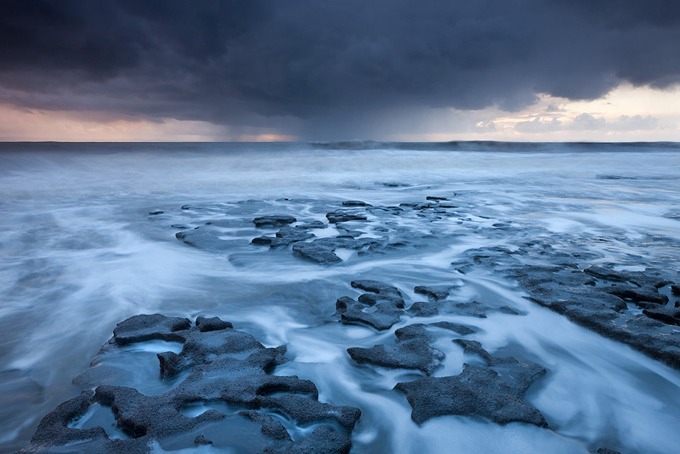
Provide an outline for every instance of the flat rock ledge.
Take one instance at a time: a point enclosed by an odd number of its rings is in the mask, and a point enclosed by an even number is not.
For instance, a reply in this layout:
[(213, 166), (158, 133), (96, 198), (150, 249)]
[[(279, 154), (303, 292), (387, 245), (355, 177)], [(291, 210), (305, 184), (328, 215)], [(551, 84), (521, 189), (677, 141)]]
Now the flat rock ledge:
[(563, 315), (578, 324), (609, 338), (626, 344), (639, 351), (676, 369), (680, 369), (680, 303), (674, 290), (677, 286), (677, 274), (672, 270), (648, 268), (643, 272), (616, 270), (616, 264), (591, 265), (578, 253), (572, 254), (559, 251), (544, 243), (530, 242), (513, 251), (499, 247), (471, 250), (467, 256), (474, 261), (475, 265), (487, 267), (518, 282), (531, 301)]
[[(189, 319), (154, 314), (135, 316), (118, 324), (111, 340), (102, 350), (109, 352), (132, 344), (154, 341), (180, 342), (183, 346), (179, 353), (167, 352), (158, 354), (160, 380), (185, 377), (177, 386), (160, 395), (145, 395), (135, 388), (104, 383), (85, 389), (80, 396), (63, 403), (43, 418), (25, 453), (66, 452), (150, 453), (158, 446), (164, 449), (190, 449), (209, 444), (219, 448), (271, 453), (347, 453), (351, 448), (351, 434), (361, 415), (360, 409), (319, 402), (317, 388), (311, 381), (292, 376), (270, 375), (276, 366), (286, 362), (286, 347), (266, 348), (250, 334), (233, 329), (232, 324), (217, 318), (199, 317), (193, 324)], [(77, 428), (76, 422), (96, 407), (109, 409), (115, 418), (115, 424), (126, 437), (111, 437), (103, 427)], [(183, 409), (202, 404), (209, 409), (196, 416), (187, 416)], [(76, 382), (88, 383), (88, 373), (91, 368)]]
[(414, 381), (397, 383), (395, 389), (405, 394), (412, 408), (411, 417), (418, 425), (434, 417), (448, 415), (473, 416), (486, 418), (500, 424), (515, 422), (527, 423), (547, 428), (547, 422), (539, 410), (529, 404), (524, 398), (530, 386), (548, 372), (541, 366), (533, 363), (520, 361), (512, 357), (500, 357), (489, 354), (478, 342), (459, 339), (453, 340), (463, 347), (466, 353), (478, 356), (482, 360), (483, 365), (465, 363), (463, 372), (457, 376), (435, 377), (425, 377)]
[(346, 351), (354, 361), (360, 364), (371, 364), (389, 368), (396, 368), (417, 369), (429, 375), (440, 365), (445, 356), (444, 354), (430, 345), (430, 337), (424, 324), (413, 324), (395, 331), (395, 335), (397, 339), (397, 345), (376, 345), (370, 348), (362, 348), (356, 347), (350, 348)]
[(367, 325), (380, 331), (388, 329), (400, 321), (400, 317), (404, 312), (405, 302), (401, 293), (397, 288), (383, 283), (371, 280), (356, 280), (351, 282), (352, 287), (367, 292), (359, 296), (357, 300), (346, 296), (339, 298), (336, 303), (336, 312), (340, 317), (341, 323), (346, 324)]

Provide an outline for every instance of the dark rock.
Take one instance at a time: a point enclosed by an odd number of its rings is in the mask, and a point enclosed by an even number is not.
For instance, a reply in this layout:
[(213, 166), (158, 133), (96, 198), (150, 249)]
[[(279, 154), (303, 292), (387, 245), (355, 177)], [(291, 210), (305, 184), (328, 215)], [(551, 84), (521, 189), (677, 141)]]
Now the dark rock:
[(334, 421), (348, 431), (352, 430), (362, 414), (358, 408), (332, 405), (320, 402), (318, 400), (295, 394), (291, 394), (284, 397), (278, 396), (273, 397), (269, 396), (265, 396), (257, 398), (257, 403), (264, 407), (278, 410), (289, 416), (301, 425), (306, 426), (320, 421), (329, 420)]
[(672, 285), (671, 286), (671, 290), (673, 295), (680, 296), (680, 285), (676, 285), (674, 284)]
[(404, 211), (404, 209), (398, 206), (383, 206), (379, 207), (372, 207), (368, 208), (369, 212), (378, 216), (390, 215), (391, 216), (397, 216), (401, 215)]
[[(348, 452), (351, 446), (351, 433), (360, 416), (360, 409), (318, 402), (318, 390), (312, 382), (293, 376), (270, 375), (275, 367), (286, 362), (285, 347), (266, 348), (250, 335), (233, 329), (230, 323), (216, 318), (199, 317), (194, 327), (185, 319), (155, 315), (136, 316), (118, 324), (107, 354), (120, 345), (174, 336), (184, 344), (180, 354), (166, 353), (158, 355), (166, 376), (183, 371), (187, 374), (180, 384), (161, 395), (145, 395), (133, 388), (108, 384), (98, 385), (94, 393), (87, 391), (80, 396), (61, 405), (43, 419), (26, 452), (84, 452), (149, 453), (153, 444), (167, 440), (189, 447), (199, 444), (211, 444), (217, 450), (229, 449), (230, 439), (221, 435), (232, 422), (238, 425), (246, 421), (260, 428), (260, 436), (248, 441), (253, 450), (268, 452), (316, 452), (315, 447), (328, 448), (328, 452)], [(68, 428), (69, 423), (82, 415), (95, 403), (110, 408), (118, 426), (131, 438), (123, 440), (110, 440), (102, 428), (84, 429)], [(243, 411), (233, 414), (225, 414), (213, 409), (194, 417), (185, 416), (179, 409), (190, 404), (221, 402)], [(315, 426), (315, 430), (301, 440), (293, 441), (282, 424), (274, 416), (281, 415), (304, 427)]]
[(231, 244), (227, 241), (221, 240), (218, 236), (212, 233), (208, 230), (210, 227), (199, 227), (175, 233), (176, 238), (191, 246), (202, 249), (209, 249), (222, 250), (227, 249)]
[(402, 297), (389, 294), (375, 294), (367, 293), (359, 296), (358, 299), (359, 302), (372, 306), (384, 301), (392, 304), (399, 309), (402, 309), (406, 306)]
[(292, 244), (314, 238), (315, 235), (309, 232), (305, 229), (295, 228), (286, 226), (277, 232), (275, 237), (269, 237), (263, 236), (254, 238), (251, 242), (251, 244), (262, 245), (268, 245), (272, 248), (285, 248)]
[(258, 245), (262, 245), (271, 246), (272, 242), (277, 238), (272, 237), (262, 236), (254, 238), (251, 240), (251, 244)]
[(394, 295), (400, 297), (402, 296), (401, 292), (395, 287), (378, 281), (372, 280), (354, 280), (349, 284), (354, 288), (355, 288), (369, 292), (387, 295)]
[(367, 203), (363, 201), (355, 200), (347, 200), (349, 201), (344, 201), (342, 202), (342, 206), (349, 207), (371, 207), (372, 205)]
[(617, 451), (606, 448), (602, 447), (604, 448), (599, 448), (596, 452), (596, 454), (622, 454), (618, 451)]
[(353, 324), (368, 325), (378, 330), (385, 330), (389, 328), (400, 321), (400, 317), (403, 313), (403, 310), (398, 308), (394, 302), (389, 300), (385, 300), (378, 302), (372, 306), (360, 302), (348, 297), (340, 297), (336, 303), (336, 313), (341, 316), (341, 322), (345, 324)]
[(610, 269), (598, 266), (592, 266), (583, 270), (585, 274), (586, 273), (597, 278), (609, 281), (620, 282), (625, 282), (628, 280), (626, 276), (622, 275), (622, 274)]
[(328, 265), (343, 262), (333, 251), (333, 249), (321, 244), (315, 244), (315, 242), (309, 243), (298, 243), (293, 246), (293, 252), (301, 257), (323, 265)]
[[(202, 331), (199, 325), (198, 330), (194, 330), (184, 333), (184, 343), (182, 351), (178, 354), (171, 352), (158, 353), (162, 377), (171, 377), (186, 369), (202, 363), (207, 359), (232, 354), (239, 354), (254, 353), (265, 348), (254, 337), (246, 333), (226, 328), (219, 330), (210, 330)], [(220, 326), (221, 320), (209, 322), (213, 326)]]
[(487, 364), (492, 364), (494, 361), (493, 357), (483, 348), (480, 342), (471, 340), (463, 339), (454, 339), (453, 342), (461, 346), (466, 354), (473, 354), (478, 356)]
[[(531, 301), (564, 315), (571, 320), (602, 335), (627, 344), (636, 349), (675, 368), (680, 368), (680, 337), (673, 331), (677, 328), (660, 320), (671, 321), (665, 309), (666, 296), (658, 293), (658, 289), (668, 282), (654, 271), (649, 269), (643, 273), (615, 272), (607, 268), (589, 268), (590, 272), (582, 272), (576, 269), (553, 266), (510, 264), (505, 270), (506, 274), (516, 279), (530, 296)], [(647, 314), (631, 313), (623, 298), (647, 310)], [(593, 277), (605, 282), (595, 286), (592, 282)]]
[(414, 323), (398, 329), (395, 332), (395, 336), (399, 342), (411, 340), (416, 339), (423, 339), (428, 340), (432, 337), (427, 329), (427, 325), (419, 323)]
[(412, 408), (412, 418), (418, 425), (434, 417), (446, 415), (459, 415), (484, 417), (501, 424), (513, 422), (524, 422), (547, 428), (547, 423), (541, 413), (524, 400), (525, 394), (531, 385), (546, 374), (546, 370), (539, 365), (521, 362), (512, 357), (494, 357), (471, 341), (468, 345), (485, 360), (486, 366), (465, 364), (463, 372), (457, 376), (437, 377), (426, 377), (410, 382), (400, 382), (394, 387), (405, 394)]
[(653, 319), (658, 320), (666, 324), (673, 325), (680, 325), (680, 310), (676, 308), (672, 308), (664, 306), (655, 307), (647, 309), (643, 309), (643, 314)]
[(90, 440), (98, 440), (101, 447), (107, 440), (107, 435), (103, 428), (99, 427), (88, 429), (79, 429), (69, 428), (68, 425), (72, 420), (86, 412), (90, 405), (92, 397), (95, 394), (91, 391), (84, 391), (77, 397), (61, 404), (57, 408), (42, 419), (35, 434), (31, 440), (31, 446), (24, 452), (36, 452), (40, 449), (30, 449), (33, 447), (40, 448), (48, 446), (64, 446)]
[(414, 206), (413, 205), (413, 209), (418, 211), (429, 210), (436, 208), (440, 205), (436, 203), (419, 203)]
[(349, 438), (342, 433), (328, 426), (322, 426), (315, 429), (307, 438), (289, 448), (285, 452), (291, 454), (303, 454), (330, 453), (349, 454), (352, 446)]
[(213, 443), (211, 440), (207, 439), (202, 435), (198, 435), (200, 436), (196, 436), (194, 440), (194, 443), (198, 445), (212, 445)]
[(326, 216), (329, 222), (334, 224), (339, 223), (353, 221), (366, 221), (367, 217), (363, 214), (357, 212), (344, 210), (338, 210), (331, 212), (327, 213)]
[(279, 421), (268, 415), (252, 410), (246, 410), (239, 413), (239, 414), (246, 417), (252, 421), (259, 423), (262, 426), (261, 431), (264, 435), (277, 440), (292, 441), (289, 434), (283, 425)]
[(447, 312), (449, 312), (458, 315), (476, 317), (481, 318), (485, 318), (487, 317), (486, 313), (487, 307), (481, 303), (476, 301), (464, 303), (456, 303), (448, 309), (447, 307)]
[(323, 229), (327, 227), (327, 225), (321, 221), (313, 221), (311, 222), (305, 223), (297, 225), (296, 228), (305, 229)]
[(152, 215), (157, 215), (164, 214), (164, 211), (158, 210), (154, 210), (156, 211), (151, 211), (147, 214), (154, 216)]
[(654, 291), (642, 289), (638, 289), (627, 286), (623, 286), (617, 285), (607, 289), (607, 292), (622, 299), (629, 300), (637, 304), (644, 303), (650, 303), (662, 305), (668, 303), (668, 298), (666, 295), (660, 294), (655, 289)]
[(498, 308), (501, 313), (512, 315), (520, 315), (520, 312), (519, 312), (515, 309), (508, 306), (502, 306)]
[(179, 332), (191, 328), (191, 322), (185, 318), (164, 316), (160, 314), (152, 314), (150, 315), (137, 315), (117, 324), (113, 332), (113, 338), (118, 345), (123, 345), (153, 340), (159, 340), (181, 342), (185, 342), (185, 336)]
[(426, 200), (435, 201), (445, 201), (449, 200), (449, 199), (445, 197), (433, 196), (426, 196)]
[(644, 272), (618, 271), (606, 267), (594, 266), (585, 269), (584, 272), (605, 281), (626, 284), (633, 288), (643, 288), (647, 291), (660, 288), (669, 282), (657, 275), (652, 270)]
[(360, 364), (368, 363), (389, 368), (397, 368), (418, 369), (429, 375), (439, 366), (444, 357), (443, 353), (431, 347), (428, 339), (428, 335), (423, 325), (411, 325), (394, 332), (398, 340), (397, 345), (376, 345), (371, 348), (348, 348), (348, 353), (353, 360)]
[(319, 238), (310, 242), (298, 243), (293, 246), (293, 252), (301, 257), (317, 263), (326, 265), (337, 263), (343, 261), (333, 252), (339, 248), (358, 250), (360, 255), (364, 251), (371, 251), (383, 248), (387, 245), (382, 241), (371, 238), (359, 239), (348, 237), (336, 237), (332, 238)]
[(285, 215), (269, 215), (258, 217), (253, 219), (253, 223), (259, 228), (266, 227), (282, 227), (293, 223), (297, 221), (296, 217)]
[(196, 325), (200, 332), (217, 331), (225, 329), (230, 329), (234, 327), (230, 322), (224, 321), (216, 317), (207, 318), (202, 316), (198, 316), (196, 320)]
[(339, 235), (335, 238), (346, 238), (353, 239), (360, 236), (364, 234), (364, 232), (359, 230), (353, 229), (349, 229), (345, 228), (341, 225), (340, 224), (337, 228)]
[(425, 295), (435, 300), (442, 300), (446, 298), (449, 294), (450, 288), (449, 286), (441, 286), (437, 287), (427, 286), (416, 286), (413, 291), (416, 293)]
[(289, 227), (285, 227), (280, 229), (276, 234), (277, 239), (288, 244), (295, 242), (304, 241), (308, 239), (313, 238), (315, 235), (303, 229)]
[(204, 423), (221, 421), (225, 416), (215, 411), (208, 411), (194, 418), (190, 418), (179, 413), (177, 409), (172, 407), (170, 396), (146, 396), (131, 388), (120, 386), (101, 385), (96, 389), (94, 400), (103, 405), (110, 406), (116, 418), (117, 424), (134, 438), (147, 436), (151, 438), (160, 438), (174, 435), (180, 432), (187, 432)]
[(445, 321), (433, 323), (430, 325), (453, 331), (461, 335), (466, 335), (471, 334), (476, 332), (477, 330), (469, 326)]
[(415, 316), (420, 317), (431, 317), (439, 314), (439, 305), (432, 302), (414, 302), (408, 310), (409, 313)]

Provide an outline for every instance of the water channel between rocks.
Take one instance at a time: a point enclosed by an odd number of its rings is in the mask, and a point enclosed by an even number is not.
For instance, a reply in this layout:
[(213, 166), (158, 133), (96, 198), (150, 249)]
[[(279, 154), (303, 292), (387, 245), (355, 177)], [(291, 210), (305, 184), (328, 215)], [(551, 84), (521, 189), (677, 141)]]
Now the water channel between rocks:
[[(184, 388), (193, 366), (161, 378), (157, 354), (182, 355), (182, 342), (207, 334), (193, 327), (197, 317), (217, 317), (234, 325), (228, 331), (258, 344), (233, 354), (232, 362), (285, 346), (267, 380), (299, 380), (293, 387), (314, 383), (321, 403), (361, 410), (361, 418), (348, 430), (353, 452), (544, 452), (587, 453), (604, 447), (622, 452), (672, 453), (680, 442), (680, 320), (677, 315), (680, 247), (680, 184), (673, 170), (680, 168), (680, 152), (668, 147), (560, 146), (522, 150), (409, 149), (389, 144), (356, 150), (296, 144), (143, 145), (37, 145), (0, 149), (0, 227), (0, 288), (4, 297), (0, 313), (0, 451), (25, 449), (42, 418), (61, 403), (101, 384), (134, 387), (144, 396), (162, 396)], [(257, 425), (238, 415), (245, 410), (264, 412), (287, 431), (291, 443), (300, 444), (322, 425), (341, 432), (344, 419), (299, 421), (276, 390), (243, 407), (220, 399), (184, 403), (177, 411), (185, 418), (207, 418), (219, 412), (222, 426), (186, 432), (191, 441), (164, 435), (147, 445), (155, 452), (239, 452), (266, 448)], [(456, 404), (437, 416), (415, 409), (412, 402), (430, 402), (412, 383), (427, 384), (432, 394), (442, 379), (472, 372), (498, 374), (508, 384), (530, 369), (537, 372), (507, 406), (519, 406), (514, 413), (464, 414)], [(190, 319), (181, 339), (107, 344), (117, 323), (137, 314), (157, 314)], [(109, 440), (127, 440), (131, 434), (118, 425), (109, 406), (96, 402), (67, 423), (70, 430), (103, 427)], [(404, 351), (413, 353), (419, 364), (404, 365)]]

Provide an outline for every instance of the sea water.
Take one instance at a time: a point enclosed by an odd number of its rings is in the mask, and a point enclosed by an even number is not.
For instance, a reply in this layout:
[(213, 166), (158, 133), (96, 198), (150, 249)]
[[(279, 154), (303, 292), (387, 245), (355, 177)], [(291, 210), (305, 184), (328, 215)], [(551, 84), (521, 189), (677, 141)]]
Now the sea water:
[[(678, 264), (680, 257), (680, 147), (673, 144), (502, 144), (486, 143), (418, 144), (362, 143), (332, 144), (53, 144), (0, 144), (0, 451), (13, 451), (26, 445), (42, 416), (80, 392), (71, 379), (87, 368), (118, 322), (138, 313), (160, 313), (190, 317), (219, 316), (271, 346), (287, 344), (289, 361), (274, 373), (310, 379), (319, 387), (320, 400), (362, 408), (362, 417), (352, 437), (355, 452), (589, 452), (603, 445), (629, 452), (668, 453), (680, 447), (680, 373), (619, 343), (604, 338), (528, 301), (516, 284), (486, 270), (462, 274), (451, 265), (468, 250), (488, 246), (516, 247), (516, 238), (548, 237), (578, 241), (597, 256), (595, 263), (618, 263), (625, 270), (644, 271), (635, 257), (647, 263)], [(521, 312), (522, 316), (494, 313), (485, 318), (436, 316), (418, 322), (453, 321), (474, 325), (479, 331), (471, 336), (491, 352), (511, 348), (548, 369), (550, 374), (531, 390), (528, 400), (546, 416), (552, 430), (521, 424), (498, 425), (483, 419), (458, 416), (433, 418), (420, 427), (411, 421), (408, 401), (392, 389), (397, 382), (418, 377), (413, 371), (357, 366), (348, 356), (345, 349), (394, 342), (394, 330), (415, 321), (406, 319), (386, 332), (338, 324), (334, 300), (353, 293), (349, 281), (362, 278), (378, 279), (395, 286), (415, 302), (414, 285), (452, 285), (464, 296), (501, 300)], [(269, 212), (319, 220), (345, 200), (361, 200), (377, 206), (422, 201), (429, 195), (464, 198), (467, 212), (459, 221), (430, 223), (414, 218), (392, 219), (399, 231), (428, 241), (406, 252), (359, 256), (353, 251), (337, 251), (344, 263), (325, 267), (296, 258), (288, 251), (272, 251), (248, 244), (258, 229), (231, 226), (231, 221)], [(165, 392), (155, 381), (155, 351), (178, 349), (163, 345), (127, 351), (127, 370), (121, 377), (150, 395)], [(193, 248), (174, 238), (177, 231), (211, 221), (222, 222), (227, 247), (219, 251)], [(461, 349), (447, 340), (436, 344), (447, 356), (434, 376), (458, 375), (466, 360)], [(490, 225), (512, 221), (520, 227), (511, 237), (495, 234)], [(316, 236), (334, 235), (330, 226)]]

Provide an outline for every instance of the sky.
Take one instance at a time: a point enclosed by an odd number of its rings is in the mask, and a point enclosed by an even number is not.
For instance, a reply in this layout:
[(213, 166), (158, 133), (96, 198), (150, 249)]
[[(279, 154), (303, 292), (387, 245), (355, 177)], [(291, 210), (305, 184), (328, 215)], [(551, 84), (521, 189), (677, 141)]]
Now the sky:
[(680, 2), (673, 0), (244, 0), (191, 2), (179, 0), (128, 0), (72, 1), (4, 0), (0, 5), (0, 141), (43, 140), (70, 141), (274, 141), (398, 140), (413, 141), (484, 140), (548, 141), (680, 141)]

